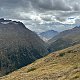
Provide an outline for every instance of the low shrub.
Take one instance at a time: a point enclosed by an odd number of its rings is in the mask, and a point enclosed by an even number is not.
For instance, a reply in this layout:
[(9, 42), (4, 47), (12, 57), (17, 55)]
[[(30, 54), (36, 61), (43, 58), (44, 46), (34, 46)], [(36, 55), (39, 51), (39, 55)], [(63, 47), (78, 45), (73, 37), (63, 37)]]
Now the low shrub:
[(66, 54), (64, 53), (59, 54), (60, 57), (62, 57)]
[(36, 68), (32, 67), (30, 67), (27, 72), (30, 72), (36, 70)]

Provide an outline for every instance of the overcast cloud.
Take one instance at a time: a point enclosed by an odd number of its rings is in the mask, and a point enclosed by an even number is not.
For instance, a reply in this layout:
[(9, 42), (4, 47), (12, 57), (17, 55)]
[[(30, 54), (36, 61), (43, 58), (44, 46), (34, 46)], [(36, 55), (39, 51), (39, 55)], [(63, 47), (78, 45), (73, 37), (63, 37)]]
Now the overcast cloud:
[[(26, 26), (27, 27), (32, 30), (38, 32), (40, 32), (44, 30), (54, 29), (55, 30), (60, 31), (74, 27), (74, 24), (79, 24), (80, 22), (79, 23), (80, 19), (80, 0), (0, 0), (0, 17), (3, 18), (1, 17), (8, 19), (19, 20), (23, 22)], [(70, 25), (67, 25), (68, 24)]]

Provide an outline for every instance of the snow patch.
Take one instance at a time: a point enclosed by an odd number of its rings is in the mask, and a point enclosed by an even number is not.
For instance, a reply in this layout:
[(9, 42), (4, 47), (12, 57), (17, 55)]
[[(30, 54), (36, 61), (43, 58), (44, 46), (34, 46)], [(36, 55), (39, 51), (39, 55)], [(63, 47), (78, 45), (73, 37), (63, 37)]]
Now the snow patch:
[(9, 22), (0, 22), (3, 24), (9, 24)]

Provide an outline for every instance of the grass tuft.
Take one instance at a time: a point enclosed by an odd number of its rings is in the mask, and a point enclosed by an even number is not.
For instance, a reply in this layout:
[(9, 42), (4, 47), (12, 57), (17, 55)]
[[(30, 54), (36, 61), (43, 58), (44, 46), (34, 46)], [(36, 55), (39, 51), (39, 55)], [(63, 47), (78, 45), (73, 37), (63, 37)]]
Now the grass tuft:
[(30, 72), (36, 70), (36, 68), (31, 67), (27, 69), (29, 70), (26, 72)]

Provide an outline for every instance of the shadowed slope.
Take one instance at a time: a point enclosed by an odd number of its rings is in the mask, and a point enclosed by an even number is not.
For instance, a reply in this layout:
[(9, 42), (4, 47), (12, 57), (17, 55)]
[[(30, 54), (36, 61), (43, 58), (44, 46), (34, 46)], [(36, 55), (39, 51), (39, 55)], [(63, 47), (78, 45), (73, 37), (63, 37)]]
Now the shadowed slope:
[(0, 76), (7, 74), (10, 72), (11, 72), (28, 64), (29, 64), (37, 59), (42, 57), (46, 55), (48, 53), (46, 48), (46, 44), (33, 32), (26, 28), (23, 23), (9, 20), (5, 20), (3, 19), (1, 20), (0, 21)]
[(66, 30), (62, 32), (56, 36), (52, 38), (52, 39), (48, 41), (49, 45), (48, 49), (51, 53), (52, 52), (66, 48), (72, 46), (76, 44), (80, 44), (80, 27), (75, 27), (75, 28), (68, 30)]
[(36, 61), (33, 63), (25, 67), (23, 67), (23, 68), (8, 75), (1, 78), (0, 79), (1, 80), (80, 80), (80, 44), (78, 45), (76, 45), (63, 50), (52, 53), (45, 57)]

